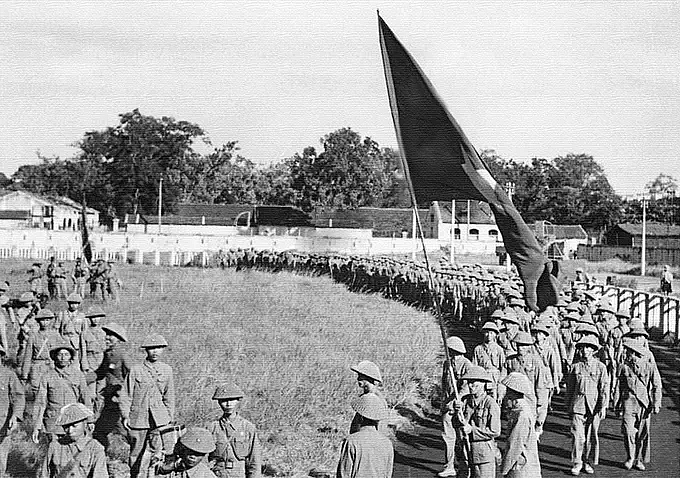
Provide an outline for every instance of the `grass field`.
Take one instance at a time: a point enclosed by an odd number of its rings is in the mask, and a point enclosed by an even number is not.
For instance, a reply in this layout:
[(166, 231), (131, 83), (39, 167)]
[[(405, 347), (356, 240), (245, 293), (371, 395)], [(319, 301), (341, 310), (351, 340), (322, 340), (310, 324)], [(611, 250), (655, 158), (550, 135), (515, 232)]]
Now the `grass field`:
[[(178, 422), (188, 424), (201, 424), (219, 415), (217, 405), (210, 400), (215, 384), (233, 378), (248, 394), (242, 405), (242, 414), (258, 425), (264, 448), (265, 462), (287, 476), (305, 476), (313, 468), (332, 470), (336, 464), (340, 442), (346, 435), (351, 417), (349, 399), (358, 393), (354, 375), (348, 367), (362, 359), (373, 360), (381, 366), (385, 379), (385, 392), (391, 406), (413, 404), (438, 378), (441, 341), (433, 316), (376, 296), (354, 294), (327, 278), (233, 270), (173, 268), (122, 265), (117, 268), (124, 287), (119, 301), (106, 303), (107, 321), (116, 321), (126, 326), (130, 340), (128, 348), (131, 355), (141, 360), (143, 356), (138, 345), (149, 332), (160, 332), (171, 345), (163, 359), (174, 368), (177, 393)], [(25, 275), (29, 263), (1, 262), (0, 277), (10, 280), (12, 296), (26, 290)], [(13, 458), (22, 462), (14, 468), (17, 472), (33, 468), (40, 453), (19, 434), (15, 439)], [(115, 463), (116, 475), (124, 475), (125, 466)], [(88, 298), (83, 305), (85, 309), (94, 304)], [(115, 455), (124, 459), (125, 451), (119, 450)]]

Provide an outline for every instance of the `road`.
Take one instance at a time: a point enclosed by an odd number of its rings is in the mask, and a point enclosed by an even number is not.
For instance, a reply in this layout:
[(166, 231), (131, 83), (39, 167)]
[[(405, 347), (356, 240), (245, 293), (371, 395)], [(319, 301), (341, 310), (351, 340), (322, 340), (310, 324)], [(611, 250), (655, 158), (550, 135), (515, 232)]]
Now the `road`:
[[(645, 472), (624, 470), (621, 463), (626, 459), (621, 434), (621, 420), (611, 416), (602, 422), (600, 433), (601, 443), (600, 463), (592, 476), (617, 478), (622, 477), (662, 477), (667, 478), (680, 477), (680, 354), (677, 349), (652, 344), (664, 384), (664, 394), (661, 413), (652, 417), (652, 461)], [(441, 425), (434, 416), (422, 420), (412, 433), (398, 433), (398, 442), (395, 448), (394, 478), (418, 478), (435, 476), (444, 466), (444, 446), (441, 436)], [(570, 425), (562, 397), (557, 396), (553, 402), (553, 411), (547, 419), (539, 449), (543, 478), (570, 476)], [(499, 441), (502, 448), (505, 444), (503, 435)], [(505, 435), (505, 422), (502, 428)]]

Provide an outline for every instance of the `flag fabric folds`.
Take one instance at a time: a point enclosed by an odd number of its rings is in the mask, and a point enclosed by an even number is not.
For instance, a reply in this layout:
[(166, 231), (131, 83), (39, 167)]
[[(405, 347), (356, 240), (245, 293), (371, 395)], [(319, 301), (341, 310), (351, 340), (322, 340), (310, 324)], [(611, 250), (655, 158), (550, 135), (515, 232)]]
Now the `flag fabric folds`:
[(405, 174), (416, 200), (419, 204), (457, 199), (481, 200), (489, 204), (493, 212), (507, 251), (518, 270), (525, 287), (526, 304), (533, 310), (541, 310), (557, 302), (559, 285), (552, 271), (552, 263), (548, 261), (536, 239), (503, 189), (494, 179), (485, 164), (460, 127), (438, 96), (435, 90), (421, 69), (380, 16), (378, 16), (380, 41), (389, 98)]

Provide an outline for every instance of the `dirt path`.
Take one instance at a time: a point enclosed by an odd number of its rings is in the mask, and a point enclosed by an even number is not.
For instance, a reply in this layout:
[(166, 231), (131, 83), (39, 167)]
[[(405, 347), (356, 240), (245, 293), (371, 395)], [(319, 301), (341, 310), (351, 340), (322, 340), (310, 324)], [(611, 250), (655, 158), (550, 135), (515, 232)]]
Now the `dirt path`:
[[(600, 433), (601, 444), (600, 465), (595, 468), (595, 476), (606, 477), (661, 477), (668, 478), (680, 476), (680, 368), (680, 353), (667, 347), (652, 345), (664, 381), (664, 395), (661, 414), (652, 417), (652, 461), (645, 472), (625, 470), (620, 464), (626, 459), (620, 430), (621, 420), (610, 416), (602, 422)], [(436, 416), (422, 421), (413, 433), (399, 433), (399, 442), (395, 447), (395, 457), (394, 478), (403, 478), (435, 476), (444, 466), (444, 446), (441, 436), (441, 426)], [(563, 397), (557, 396), (553, 403), (554, 410), (548, 417), (539, 448), (543, 477), (569, 477), (570, 461), (570, 423), (565, 410)], [(503, 436), (500, 441), (502, 448), (505, 444)]]

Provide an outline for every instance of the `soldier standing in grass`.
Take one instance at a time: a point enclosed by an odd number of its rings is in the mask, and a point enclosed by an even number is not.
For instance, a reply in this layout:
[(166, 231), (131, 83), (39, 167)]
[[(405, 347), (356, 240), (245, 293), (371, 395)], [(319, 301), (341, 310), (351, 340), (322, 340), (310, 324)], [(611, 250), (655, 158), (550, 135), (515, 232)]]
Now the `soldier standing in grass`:
[(127, 342), (127, 337), (125, 329), (117, 323), (112, 322), (101, 327), (105, 334), (105, 348), (102, 362), (96, 371), (97, 379), (96, 385), (97, 393), (96, 398), (99, 417), (95, 425), (93, 436), (108, 449), (110, 433), (116, 433), (127, 438), (127, 432), (122, 423), (120, 400), (122, 389), (126, 381), (133, 363), (123, 349), (123, 343)]
[(18, 340), (17, 360), (21, 362), (26, 345), (31, 334), (37, 329), (37, 325), (34, 316), (39, 312), (40, 308), (36, 303), (36, 299), (33, 293), (29, 292), (24, 292), (19, 299), (20, 307), (15, 312), (15, 316), (19, 327)]
[(66, 298), (68, 294), (67, 281), (67, 271), (63, 264), (60, 260), (54, 272), (55, 298)]
[(82, 263), (81, 258), (77, 258), (75, 264), (72, 276), (72, 278), (74, 285), (74, 293), (77, 293), (80, 297), (85, 297), (86, 291), (86, 286), (89, 274), (89, 270), (87, 266), (83, 266)]
[[(357, 373), (357, 383), (361, 390), (361, 395), (372, 393), (379, 397), (385, 404), (387, 410), (387, 403), (379, 387), (382, 383), (382, 377), (378, 366), (374, 363), (368, 360), (364, 360), (353, 366), (349, 369)], [(360, 419), (361, 418), (356, 414), (350, 426), (350, 434), (358, 430)], [(382, 427), (378, 430), (384, 431), (384, 427)]]
[(54, 313), (48, 309), (43, 309), (35, 316), (40, 328), (29, 337), (25, 353), (23, 354), (21, 366), (21, 378), (24, 382), (28, 381), (33, 394), (36, 394), (42, 377), (52, 368), (52, 363), (50, 355), (50, 351), (61, 342), (61, 338), (51, 325), (54, 318)]
[(244, 395), (241, 389), (233, 383), (217, 386), (212, 399), (217, 401), (223, 413), (222, 417), (218, 420), (211, 422), (207, 427), (215, 441), (216, 447), (210, 455), (213, 472), (220, 478), (260, 478), (262, 465), (261, 446), (255, 425), (241, 416), (238, 412), (238, 407)]
[(215, 440), (209, 431), (205, 429), (196, 427), (192, 427), (187, 430), (177, 443), (174, 453), (167, 458), (166, 462), (158, 467), (157, 472), (158, 475), (169, 475), (173, 478), (216, 478), (216, 476), (210, 469), (206, 461), (206, 456), (214, 451), (216, 447)]
[(81, 359), (81, 368), (85, 373), (97, 371), (102, 362), (104, 357), (104, 351), (106, 348), (106, 333), (100, 325), (100, 322), (106, 315), (102, 308), (95, 306), (90, 309), (84, 314), (89, 324), (83, 328), (81, 337), (83, 352)]
[(92, 398), (89, 393), (84, 374), (77, 365), (71, 365), (76, 353), (69, 343), (62, 343), (51, 348), (50, 354), (55, 366), (41, 377), (34, 405), (33, 426), (32, 440), (38, 444), (39, 434), (41, 430), (49, 436), (53, 437), (63, 433), (62, 427), (55, 424), (61, 408), (69, 404), (79, 402), (91, 409), (92, 405)]
[(25, 395), (24, 388), (13, 369), (8, 366), (5, 362), (6, 358), (6, 350), (0, 346), (0, 390), (0, 477), (4, 477), (6, 472), (7, 458), (10, 446), (10, 442), (7, 438), (9, 433), (18, 427), (19, 422), (23, 420), (25, 404)]
[(387, 410), (380, 398), (373, 394), (369, 393), (359, 397), (352, 402), (352, 408), (361, 418), (359, 431), (351, 434), (346, 438), (341, 447), (340, 458), (336, 473), (336, 478), (392, 478), (394, 453), (392, 444), (388, 438), (378, 432), (378, 423), (386, 417)]
[(158, 429), (173, 421), (175, 410), (175, 395), (172, 368), (158, 359), (169, 344), (160, 334), (152, 334), (145, 339), (141, 346), (146, 352), (146, 358), (143, 363), (134, 365), (130, 371), (120, 396), (120, 409), (123, 419), (123, 424), (128, 430), (130, 441), (130, 453), (129, 462), (131, 478), (146, 478), (153, 461), (161, 460), (163, 454), (160, 435)]
[(80, 366), (80, 362), (83, 355), (82, 333), (87, 324), (87, 320), (84, 313), (79, 310), (81, 305), (82, 299), (78, 294), (72, 293), (67, 298), (67, 302), (68, 306), (67, 310), (60, 312), (56, 326), (63, 339), (69, 343), (75, 351), (74, 363)]
[(51, 300), (56, 298), (56, 283), (55, 278), (56, 260), (54, 256), (50, 256), (50, 261), (47, 266), (46, 270), (47, 286), (48, 294)]
[(33, 263), (31, 268), (28, 272), (29, 276), (28, 280), (30, 287), (30, 291), (33, 292), (36, 297), (43, 292), (43, 278), (44, 274), (41, 268), (41, 264), (37, 262)]
[(47, 453), (38, 474), (38, 478), (76, 477), (91, 478), (108, 478), (105, 451), (101, 444), (87, 435), (87, 422), (93, 417), (93, 412), (87, 407), (80, 403), (71, 403), (61, 408), (55, 424), (61, 428), (62, 432), (58, 438), (50, 442)]

